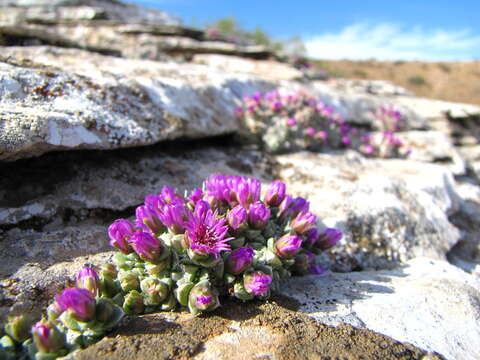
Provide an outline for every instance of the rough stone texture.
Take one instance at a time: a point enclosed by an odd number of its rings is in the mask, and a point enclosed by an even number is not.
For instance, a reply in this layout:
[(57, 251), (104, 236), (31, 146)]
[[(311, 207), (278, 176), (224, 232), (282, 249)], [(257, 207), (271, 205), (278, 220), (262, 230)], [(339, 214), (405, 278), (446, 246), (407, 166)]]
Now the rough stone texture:
[(198, 54), (193, 57), (192, 62), (194, 63), (206, 65), (214, 69), (230, 73), (244, 73), (260, 77), (265, 79), (274, 81), (293, 80), (298, 79), (302, 77), (302, 72), (287, 64), (274, 61), (264, 60), (257, 60), (247, 59), (235, 56), (229, 56), (213, 54)]
[(236, 359), (240, 360), (257, 359), (289, 360), (298, 359), (407, 359), (440, 360), (440, 356), (427, 353), (408, 344), (402, 344), (387, 337), (367, 330), (357, 330), (350, 326), (327, 327), (294, 310), (298, 307), (296, 303), (282, 297), (278, 297), (266, 303), (244, 303), (228, 300), (224, 301), (224, 306), (211, 313), (196, 317), (185, 313), (157, 314), (130, 319), (115, 333), (88, 349), (71, 355), (68, 359), (159, 359)]
[(174, 143), (165, 153), (157, 147), (119, 151), (113, 153), (93, 152), (53, 154), (36, 159), (2, 165), (0, 208), (0, 280), (0, 320), (10, 311), (16, 312), (40, 310), (62, 279), (52, 268), (72, 274), (73, 264), (83, 263), (79, 259), (110, 250), (106, 234), (107, 227), (114, 219), (134, 216), (134, 208), (142, 203), (146, 194), (159, 192), (163, 185), (175, 186), (179, 191), (190, 190), (199, 186), (208, 175), (215, 172), (250, 175), (269, 181), (270, 163), (258, 152), (235, 149), (202, 148), (190, 143)]
[(454, 189), (454, 180), (452, 174), (441, 165), (428, 164), (407, 160), (367, 160), (351, 150), (345, 154), (328, 154), (300, 153), (275, 157), (280, 165), (278, 171), (279, 177), (286, 181), (289, 191), (309, 199), (311, 203), (311, 209), (320, 216), (325, 226), (342, 228), (347, 236), (330, 252), (328, 260), (336, 270), (349, 271), (353, 269), (378, 268), (389, 267), (417, 256), (427, 256), (438, 259), (445, 259), (445, 254), (460, 238), (460, 231), (449, 222), (448, 215), (456, 212), (459, 207), (459, 198)]
[(417, 258), (392, 271), (364, 272), (356, 272), (348, 274), (332, 274), (322, 277), (309, 276), (290, 281), (284, 293), (298, 300), (302, 304), (298, 310), (306, 313), (321, 322), (335, 326), (342, 322), (361, 328), (367, 328), (391, 337), (397, 341), (408, 342), (423, 349), (436, 352), (448, 359), (474, 360), (480, 358), (480, 280), (445, 262), (422, 258)]
[(333, 79), (328, 82), (335, 88), (344, 91), (350, 91), (368, 93), (375, 95), (388, 96), (396, 96), (400, 95), (405, 96), (414, 96), (414, 94), (406, 89), (395, 85), (387, 81), (379, 80), (362, 80), (340, 79)]
[(444, 164), (456, 175), (463, 175), (466, 171), (466, 164), (459, 152), (453, 145), (449, 137), (440, 131), (410, 131), (398, 133), (398, 137), (412, 150), (408, 158), (410, 160), (435, 163)]
[(5, 48), (2, 54), (22, 60), (23, 67), (0, 62), (0, 159), (14, 160), (23, 157), (39, 155), (50, 150), (69, 149), (108, 149), (146, 145), (169, 139), (206, 137), (233, 132), (239, 124), (233, 113), (243, 94), (274, 87), (273, 85), (247, 75), (232, 75), (213, 71), (206, 66), (155, 62), (143, 60), (129, 60), (92, 54), (81, 50), (42, 47), (38, 48)]
[(150, 9), (132, 4), (129, 4), (114, 0), (4, 0), (0, 0), (0, 22), (12, 24), (27, 23), (42, 23), (46, 24), (60, 22), (75, 22), (85, 20), (94, 20), (98, 19), (114, 21), (122, 23), (141, 23), (161, 25), (173, 25), (177, 26), (181, 24), (181, 20), (163, 11)]
[(456, 190), (462, 200), (459, 211), (452, 215), (450, 219), (453, 224), (463, 231), (461, 239), (448, 254), (448, 259), (454, 264), (460, 267), (464, 270), (473, 273), (480, 278), (480, 189), (477, 182), (468, 178), (464, 178), (457, 181)]

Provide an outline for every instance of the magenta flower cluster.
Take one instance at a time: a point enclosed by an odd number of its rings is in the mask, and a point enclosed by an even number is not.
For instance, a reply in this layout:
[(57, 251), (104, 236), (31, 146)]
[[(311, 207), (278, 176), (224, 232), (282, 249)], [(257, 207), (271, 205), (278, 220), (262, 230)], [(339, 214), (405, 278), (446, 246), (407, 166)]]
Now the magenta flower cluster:
[(381, 132), (377, 133), (369, 133), (365, 134), (360, 137), (361, 144), (359, 147), (360, 151), (367, 156), (372, 156), (385, 158), (400, 157), (407, 157), (411, 151), (401, 139), (398, 135), (399, 132), (406, 130), (407, 124), (406, 120), (402, 113), (390, 105), (382, 105), (377, 108), (374, 114), (373, 114), (379, 124), (380, 124)]
[(236, 109), (237, 116), (241, 119), (246, 130), (242, 137), (246, 142), (253, 141), (262, 145), (267, 151), (275, 153), (307, 149), (314, 151), (321, 151), (336, 148), (348, 148), (357, 149), (367, 156), (388, 157), (403, 157), (408, 155), (408, 151), (396, 133), (405, 129), (406, 123), (404, 116), (398, 111), (387, 105), (379, 107), (375, 113), (376, 121), (381, 129), (380, 134), (367, 132), (363, 129), (347, 123), (333, 107), (327, 105), (304, 91), (300, 91), (290, 94), (282, 94), (276, 90), (265, 94), (256, 93), (252, 96), (245, 96), (243, 106)]
[(119, 322), (125, 314), (141, 314), (160, 310), (167, 311), (184, 307), (194, 314), (213, 310), (220, 305), (220, 297), (230, 295), (244, 301), (256, 298), (265, 299), (273, 292), (281, 289), (282, 280), (292, 275), (321, 274), (326, 270), (316, 263), (316, 255), (338, 243), (342, 237), (342, 232), (336, 229), (317, 227), (317, 216), (310, 211), (310, 204), (306, 199), (289, 195), (284, 182), (276, 181), (263, 188), (259, 179), (215, 173), (207, 178), (202, 186), (181, 197), (175, 189), (165, 186), (158, 194), (150, 194), (136, 210), (134, 220), (118, 219), (109, 226), (108, 233), (111, 245), (118, 250), (111, 263), (96, 268), (90, 265), (85, 266), (77, 273), (74, 286), (64, 289), (47, 309), (47, 316), (35, 324), (27, 325), (23, 317), (13, 319), (6, 327), (9, 338), (15, 344), (14, 349), (34, 354), (36, 359), (53, 359), (96, 342)]

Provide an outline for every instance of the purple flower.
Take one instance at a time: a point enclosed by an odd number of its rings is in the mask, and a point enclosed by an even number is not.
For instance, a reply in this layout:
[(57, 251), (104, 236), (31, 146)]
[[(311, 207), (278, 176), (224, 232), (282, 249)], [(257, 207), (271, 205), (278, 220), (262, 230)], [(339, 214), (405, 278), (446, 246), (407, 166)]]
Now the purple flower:
[(174, 234), (180, 234), (184, 232), (184, 219), (186, 212), (185, 205), (178, 203), (171, 203), (173, 204), (168, 204), (163, 207), (162, 211), (158, 213), (158, 215), (162, 223), (171, 230)]
[(210, 209), (210, 206), (208, 202), (201, 200), (200, 201), (199, 200), (195, 206), (194, 211), (194, 212), (197, 216), (201, 217), (205, 217), (206, 212)]
[(202, 311), (210, 311), (216, 308), (220, 305), (217, 291), (211, 287), (210, 283), (206, 282), (201, 282), (194, 286), (188, 295), (188, 299), (189, 307), (194, 309), (195, 312)]
[(237, 275), (243, 272), (251, 265), (253, 261), (254, 251), (251, 247), (243, 247), (235, 250), (226, 258), (225, 265), (226, 271), (233, 275)]
[(341, 141), (343, 145), (347, 146), (351, 145), (352, 141), (350, 137), (348, 136), (343, 136)]
[(314, 136), (318, 139), (322, 140), (326, 140), (328, 136), (328, 133), (325, 131), (320, 131)]
[(168, 186), (164, 186), (161, 191), (160, 196), (160, 197), (164, 203), (169, 204), (184, 204), (184, 199), (180, 196), (177, 194), (176, 190)]
[(248, 217), (250, 225), (255, 229), (261, 230), (266, 226), (270, 217), (271, 213), (270, 209), (264, 205), (261, 201), (257, 201), (249, 206), (249, 213)]
[(89, 290), (94, 296), (98, 296), (99, 292), (99, 286), (100, 282), (99, 277), (97, 273), (93, 268), (88, 266), (84, 266), (77, 274), (76, 279), (76, 284), (78, 288), (83, 288)]
[(225, 224), (226, 220), (223, 218), (217, 218), (217, 213), (210, 209), (202, 214), (189, 213), (189, 218), (185, 225), (186, 231), (185, 235), (191, 249), (197, 253), (204, 255), (213, 254), (216, 258), (220, 252), (230, 250), (230, 246), (225, 243), (229, 241), (233, 238), (225, 238), (229, 227)]
[(283, 224), (291, 212), (291, 208), (293, 205), (293, 198), (289, 195), (287, 195), (281, 203), (279, 209), (279, 219)]
[(313, 245), (318, 241), (320, 234), (318, 230), (319, 229), (313, 228), (307, 234), (306, 242), (311, 245)]
[(333, 228), (327, 228), (327, 229), (323, 231), (320, 235), (318, 242), (317, 240), (317, 245), (320, 249), (325, 250), (330, 248), (340, 241), (343, 236), (343, 234), (340, 230)]
[(213, 297), (211, 296), (199, 295), (197, 296), (196, 297), (196, 304), (199, 306), (205, 305), (209, 305), (213, 300)]
[(242, 178), (237, 187), (237, 200), (240, 204), (246, 208), (248, 208), (250, 204), (254, 203), (260, 199), (261, 186), (261, 182), (257, 179), (253, 178)]
[(189, 196), (188, 199), (192, 205), (196, 205), (197, 202), (202, 199), (204, 194), (202, 190), (203, 189), (198, 188), (193, 190), (192, 191)]
[(375, 147), (372, 145), (367, 145), (363, 147), (363, 152), (368, 155), (370, 155), (374, 153), (375, 151)]
[(157, 215), (153, 210), (146, 206), (139, 206), (136, 210), (136, 225), (146, 231), (148, 231), (153, 234), (157, 234), (163, 231), (164, 227), (162, 223)]
[(276, 111), (280, 111), (282, 109), (283, 105), (281, 101), (275, 100), (277, 101), (274, 101), (271, 105), (272, 110)]
[(297, 123), (296, 119), (294, 118), (288, 118), (287, 122), (287, 126), (292, 127), (296, 125)]
[(312, 213), (308, 212), (306, 213), (302, 213), (292, 220), (291, 225), (294, 231), (300, 234), (305, 234), (314, 228), (316, 220), (316, 215)]
[(65, 334), (59, 331), (53, 323), (43, 320), (36, 323), (32, 330), (32, 333), (34, 340), (36, 346), (41, 353), (54, 353), (64, 347), (65, 343)]
[(315, 107), (317, 112), (321, 112), (325, 107), (325, 104), (322, 102), (318, 102), (320, 103), (317, 103)]
[(86, 322), (92, 320), (95, 314), (95, 306), (96, 304), (95, 299), (92, 293), (86, 289), (78, 288), (67, 288), (59, 295), (55, 296), (55, 300), (59, 305), (63, 311), (68, 311), (71, 313), (72, 317), (79, 321)]
[(306, 129), (306, 134), (310, 136), (314, 136), (316, 132), (314, 128), (313, 128), (310, 127)]
[(249, 293), (253, 295), (258, 296), (266, 295), (269, 290), (269, 286), (272, 281), (272, 277), (259, 271), (256, 271), (251, 273), (244, 275), (244, 284), (245, 290)]
[(129, 254), (133, 251), (131, 247), (128, 242), (128, 241), (133, 234), (134, 230), (133, 226), (128, 220), (120, 219), (110, 225), (108, 229), (108, 234), (110, 238), (110, 245), (115, 247), (125, 254)]
[(153, 262), (157, 261), (162, 254), (165, 249), (160, 241), (155, 237), (148, 233), (140, 231), (136, 231), (130, 240), (136, 253), (138, 254), (140, 258), (144, 260), (144, 261)]
[(222, 174), (215, 174), (208, 177), (205, 181), (205, 187), (209, 194), (216, 198), (220, 201), (225, 201), (230, 202), (230, 191), (229, 187), (227, 183), (227, 177)]
[(238, 231), (240, 229), (245, 227), (247, 219), (247, 212), (243, 206), (239, 205), (236, 206), (230, 210), (227, 216), (227, 220), (229, 225), (234, 231)]
[(309, 202), (305, 199), (301, 197), (296, 197), (292, 202), (290, 207), (291, 213), (292, 216), (296, 216), (300, 213), (309, 211)]
[(300, 249), (302, 243), (302, 239), (298, 236), (294, 235), (285, 235), (276, 241), (275, 246), (276, 254), (280, 257), (284, 259), (289, 259), (293, 258)]
[(264, 199), (266, 204), (272, 207), (277, 207), (281, 204), (284, 199), (286, 195), (286, 186), (284, 182), (280, 181), (273, 181), (268, 187)]
[(152, 194), (145, 196), (145, 206), (146, 206), (151, 210), (158, 214), (161, 210), (165, 204), (159, 195)]

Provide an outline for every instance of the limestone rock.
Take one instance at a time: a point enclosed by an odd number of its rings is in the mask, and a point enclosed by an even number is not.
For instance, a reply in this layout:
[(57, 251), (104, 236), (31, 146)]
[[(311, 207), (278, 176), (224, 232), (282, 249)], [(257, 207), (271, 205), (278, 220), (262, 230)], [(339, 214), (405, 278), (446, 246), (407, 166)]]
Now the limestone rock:
[(351, 151), (344, 154), (321, 154), (305, 153), (277, 156), (279, 177), (286, 181), (289, 191), (309, 199), (312, 211), (320, 216), (325, 226), (339, 228), (345, 231), (345, 238), (330, 252), (328, 260), (336, 270), (347, 271), (369, 268), (387, 268), (399, 263), (418, 256), (427, 256), (438, 259), (445, 259), (445, 254), (460, 240), (460, 231), (449, 222), (448, 215), (456, 212), (459, 207), (459, 198), (455, 191), (453, 175), (442, 166), (406, 160), (368, 160)]
[(75, 22), (85, 20), (97, 20), (95, 19), (108, 20), (123, 23), (141, 23), (163, 25), (173, 25), (177, 26), (181, 24), (181, 20), (163, 11), (150, 9), (132, 4), (125, 3), (115, 0), (4, 0), (0, 0), (0, 22), (13, 24), (26, 23), (40, 23)]
[(397, 341), (408, 342), (423, 349), (436, 352), (448, 359), (474, 360), (480, 358), (480, 280), (445, 262), (422, 258), (417, 258), (392, 271), (355, 272), (348, 274), (330, 274), (323, 277), (307, 276), (290, 281), (284, 293), (298, 300), (301, 304), (299, 310), (308, 314), (319, 321), (334, 326), (340, 323), (346, 323), (361, 328), (369, 329), (391, 337)]
[(0, 62), (0, 159), (13, 160), (24, 157), (36, 156), (48, 151), (63, 149), (108, 149), (146, 145), (169, 139), (206, 137), (234, 132), (238, 125), (234, 110), (243, 94), (273, 88), (272, 84), (247, 75), (231, 75), (221, 72), (215, 72), (205, 66), (121, 59), (98, 55), (79, 50), (43, 47), (39, 48), (4, 48), (2, 54), (18, 59), (23, 66)]
[(236, 56), (229, 56), (214, 54), (198, 54), (193, 57), (192, 62), (206, 65), (214, 69), (230, 73), (243, 73), (256, 76), (273, 81), (294, 80), (302, 77), (302, 72), (286, 64), (270, 60), (257, 60), (247, 59)]
[(218, 359), (224, 360), (237, 359), (244, 360), (264, 358), (279, 360), (308, 359), (352, 359), (356, 358), (377, 359), (420, 359), (438, 360), (442, 357), (424, 351), (408, 344), (402, 344), (392, 339), (365, 329), (358, 330), (350, 326), (326, 327), (305, 315), (294, 311), (297, 306), (288, 299), (278, 297), (266, 303), (242, 303), (225, 299), (222, 307), (211, 313), (195, 317), (186, 313), (156, 314), (129, 319), (119, 330), (92, 347), (69, 356), (69, 360), (89, 359), (93, 357), (97, 359), (156, 359), (191, 358), (199, 360)]
[(438, 131), (408, 131), (398, 133), (398, 138), (402, 140), (411, 151), (410, 155), (408, 157), (410, 160), (444, 164), (456, 175), (463, 175), (466, 171), (466, 164), (461, 155), (453, 145), (449, 137), (443, 133)]

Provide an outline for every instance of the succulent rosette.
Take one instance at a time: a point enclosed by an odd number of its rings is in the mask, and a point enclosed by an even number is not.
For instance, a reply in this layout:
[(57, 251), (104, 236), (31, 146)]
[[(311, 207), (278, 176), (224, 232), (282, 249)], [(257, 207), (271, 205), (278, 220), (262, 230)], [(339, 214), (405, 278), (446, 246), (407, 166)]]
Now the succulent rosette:
[[(282, 281), (293, 275), (322, 274), (326, 270), (316, 263), (316, 254), (331, 247), (340, 241), (343, 234), (338, 229), (320, 229), (316, 227), (317, 216), (310, 211), (310, 205), (306, 198), (290, 196), (283, 181), (276, 181), (263, 188), (259, 179), (221, 174), (214, 174), (207, 178), (202, 188), (194, 189), (183, 197), (173, 188), (165, 187), (157, 194), (146, 195), (145, 202), (137, 208), (134, 222), (127, 219), (116, 220), (108, 229), (110, 244), (119, 251), (113, 257), (113, 262), (99, 266), (85, 265), (76, 276), (74, 288), (65, 288), (47, 309), (47, 317), (34, 325), (23, 317), (13, 317), (6, 327), (6, 337), (2, 340), (3, 352), (15, 354), (27, 344), (35, 359), (52, 359), (96, 342), (119, 322), (125, 314), (135, 315), (158, 311), (170, 311), (183, 308), (194, 314), (215, 310), (223, 297), (232, 296), (244, 301), (268, 298), (273, 291), (281, 291)], [(301, 97), (285, 99), (277, 93), (269, 95), (272, 100), (293, 103), (301, 101)], [(258, 96), (250, 101), (258, 105), (266, 98)], [(286, 106), (284, 102), (281, 107), (276, 105), (278, 113), (284, 111)]]

